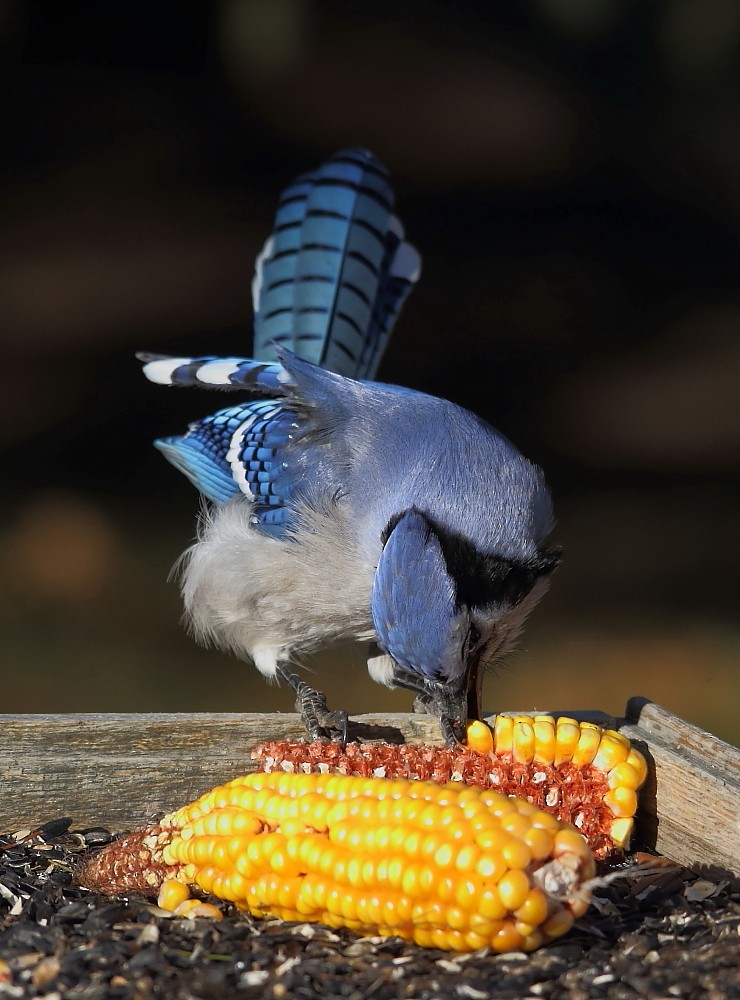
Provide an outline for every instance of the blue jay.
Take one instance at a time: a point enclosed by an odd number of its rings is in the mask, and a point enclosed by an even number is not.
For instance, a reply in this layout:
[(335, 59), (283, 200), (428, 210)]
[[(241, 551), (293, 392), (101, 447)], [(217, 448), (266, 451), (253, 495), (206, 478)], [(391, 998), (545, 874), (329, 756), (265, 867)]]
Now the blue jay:
[(247, 394), (249, 398), (190, 425), (186, 435), (156, 441), (156, 445), (211, 503), (201, 519), (198, 540), (182, 557), (182, 592), (193, 634), (253, 662), (265, 677), (287, 681), (297, 696), (296, 706), (311, 737), (347, 738), (347, 713), (329, 710), (324, 696), (301, 680), (291, 667), (291, 656), (345, 637), (372, 642), (368, 671), (375, 681), (415, 692), (415, 709), (438, 715), (447, 743), (462, 741), (468, 718), (479, 718), (483, 671), (511, 644), (561, 558), (544, 543), (552, 527), (551, 500), (542, 474), (506, 438), (474, 414), (450, 402), (408, 389), (372, 381), (400, 306), (420, 274), (420, 259), (393, 213), (393, 193), (384, 167), (368, 152), (350, 148), (296, 181), (281, 195), (274, 230), (257, 258), (253, 286), (255, 359), (140, 355), (147, 378), (161, 385), (215, 387)]

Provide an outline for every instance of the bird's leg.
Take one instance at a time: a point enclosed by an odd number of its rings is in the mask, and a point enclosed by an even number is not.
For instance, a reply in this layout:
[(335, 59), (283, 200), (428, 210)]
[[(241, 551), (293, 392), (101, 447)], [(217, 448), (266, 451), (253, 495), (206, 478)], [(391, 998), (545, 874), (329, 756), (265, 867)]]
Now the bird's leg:
[(337, 740), (343, 745), (347, 742), (348, 716), (344, 710), (329, 712), (325, 695), (308, 685), (284, 663), (278, 663), (277, 668), (277, 675), (293, 689), (296, 695), (295, 707), (311, 739), (315, 740), (326, 738)]
[(402, 669), (395, 664), (392, 676), (393, 685), (403, 687), (415, 693), (413, 711), (434, 715), (439, 718), (441, 730), (447, 746), (457, 746), (465, 742), (467, 717), (466, 708), (466, 693), (457, 691), (447, 686), (425, 680)]

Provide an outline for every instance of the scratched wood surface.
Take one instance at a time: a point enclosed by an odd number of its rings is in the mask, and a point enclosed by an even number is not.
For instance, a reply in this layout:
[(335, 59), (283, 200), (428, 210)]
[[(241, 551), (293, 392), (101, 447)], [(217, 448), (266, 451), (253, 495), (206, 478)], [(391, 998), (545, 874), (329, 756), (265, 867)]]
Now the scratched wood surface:
[(624, 723), (619, 728), (629, 739), (643, 741), (651, 769), (641, 793), (637, 831), (641, 840), (666, 856), (689, 867), (701, 866), (730, 872), (740, 877), (740, 750), (681, 719), (643, 698), (631, 698), (627, 704)]
[[(249, 752), (257, 743), (272, 739), (304, 737), (300, 721), (295, 714), (202, 714), (0, 715), (0, 832), (12, 832), (61, 816), (72, 816), (75, 828), (102, 826), (116, 830), (135, 828), (154, 815), (188, 802), (215, 784), (255, 768)], [(628, 702), (624, 718), (615, 719), (602, 713), (554, 712), (589, 719), (603, 726), (619, 728), (645, 751), (650, 763), (650, 776), (641, 796), (638, 830), (640, 842), (681, 863), (740, 874), (740, 751), (645, 700), (635, 697)], [(384, 739), (390, 742), (441, 743), (439, 728), (433, 717), (410, 714), (378, 714), (352, 717), (350, 739)]]

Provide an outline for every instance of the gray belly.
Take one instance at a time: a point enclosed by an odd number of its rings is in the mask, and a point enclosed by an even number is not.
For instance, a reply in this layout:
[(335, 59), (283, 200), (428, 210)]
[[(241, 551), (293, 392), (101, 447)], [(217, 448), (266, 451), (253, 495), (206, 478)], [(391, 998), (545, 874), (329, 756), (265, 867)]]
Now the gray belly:
[(205, 514), (200, 527), (198, 541), (183, 555), (181, 587), (188, 620), (194, 635), (201, 641), (214, 644), (255, 661), (262, 673), (273, 675), (277, 661), (288, 657), (292, 651), (306, 651), (341, 638), (369, 639), (375, 636), (369, 604), (373, 577), (378, 554), (367, 552), (336, 506), (325, 512), (302, 511), (302, 527), (294, 539), (281, 540), (262, 534), (249, 524), (253, 506), (247, 499), (238, 498)]

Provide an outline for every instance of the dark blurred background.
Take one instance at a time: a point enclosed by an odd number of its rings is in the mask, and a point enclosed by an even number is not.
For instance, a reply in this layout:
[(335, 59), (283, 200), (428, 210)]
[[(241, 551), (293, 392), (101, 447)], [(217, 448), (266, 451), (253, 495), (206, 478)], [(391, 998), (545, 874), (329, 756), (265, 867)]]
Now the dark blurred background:
[[(250, 275), (283, 185), (342, 146), (358, 143), (374, 150), (394, 174), (400, 215), (424, 258), (424, 276), (404, 311), (381, 372), (382, 378), (445, 396), (481, 412), (545, 468), (553, 489), (566, 560), (513, 657), (487, 687), (488, 707), (621, 710), (628, 695), (641, 693), (729, 740), (740, 742), (740, 628), (738, 624), (740, 381), (740, 5), (724, 0), (523, 0), (516, 4), (375, 1), (233, 0), (200, 4), (0, 1), (1, 128), (0, 333), (3, 339), (0, 625), (3, 712), (291, 709), (289, 692), (267, 687), (250, 667), (195, 645), (181, 629), (178, 591), (166, 574), (194, 533), (198, 496), (149, 443), (226, 404), (207, 392), (171, 392), (146, 384), (132, 355), (137, 348), (176, 353), (250, 353)], [(350, 647), (308, 661), (337, 708), (407, 710), (409, 695), (387, 692), (366, 679), (362, 651)]]

